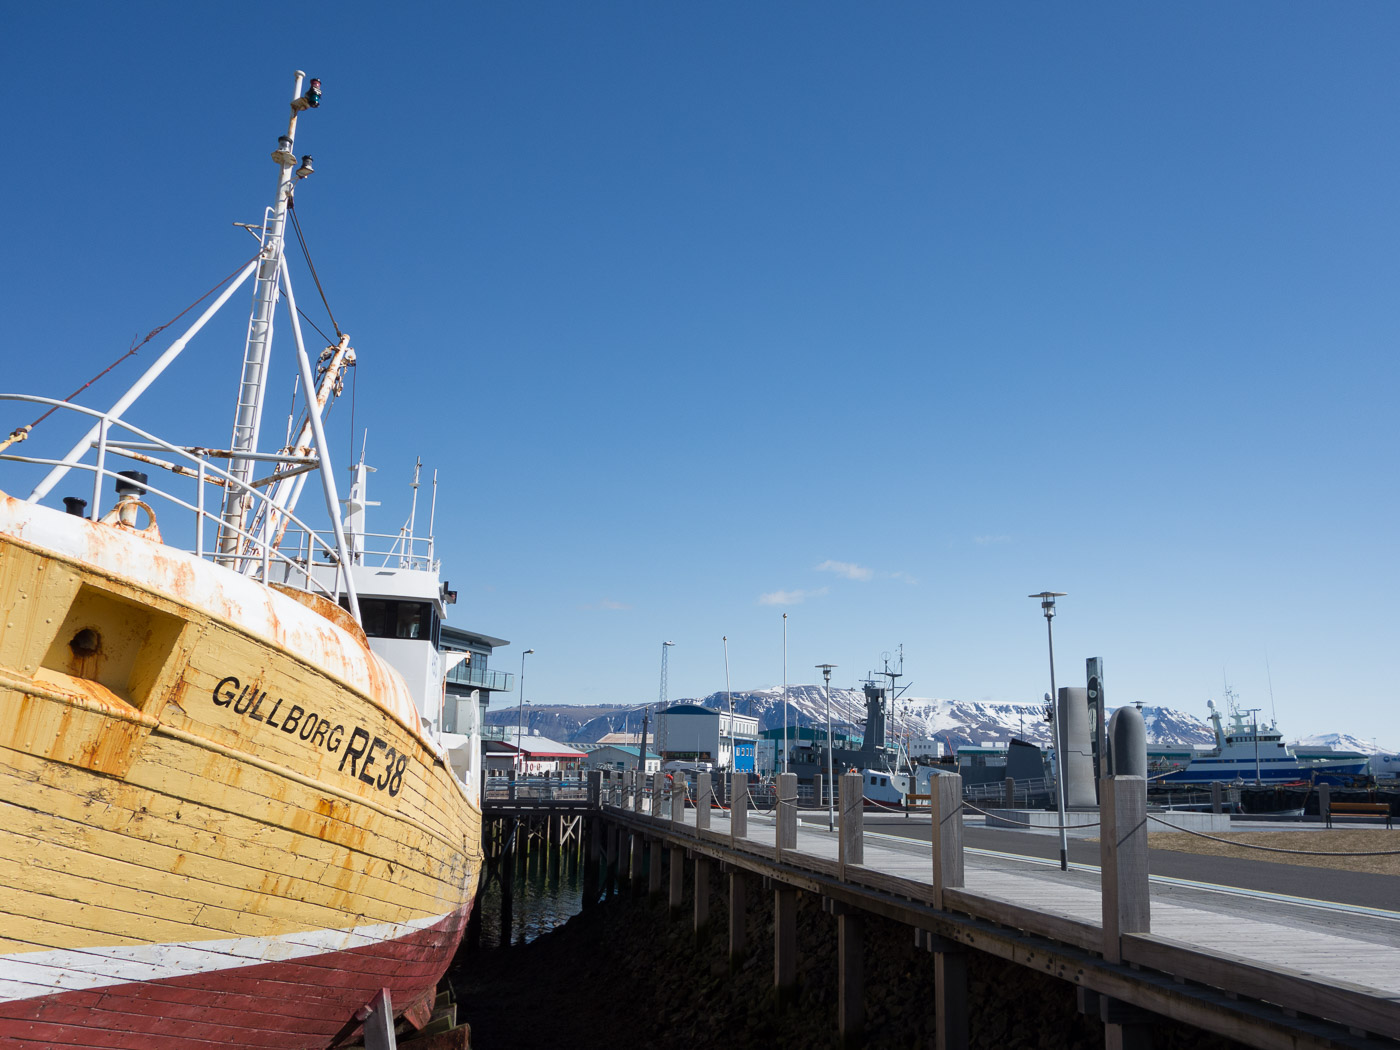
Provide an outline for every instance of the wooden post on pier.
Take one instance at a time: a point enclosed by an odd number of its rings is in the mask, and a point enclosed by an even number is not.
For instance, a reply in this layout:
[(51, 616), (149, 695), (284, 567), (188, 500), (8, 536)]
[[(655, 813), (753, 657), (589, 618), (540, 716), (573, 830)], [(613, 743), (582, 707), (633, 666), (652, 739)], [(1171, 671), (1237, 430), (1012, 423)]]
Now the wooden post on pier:
[(677, 776), (673, 775), (671, 791), (671, 812), (670, 817), (673, 824), (683, 823), (685, 814), (686, 782), (684, 772)]
[(781, 862), (783, 851), (795, 849), (797, 844), (797, 775), (791, 773), (779, 774), (778, 781), (776, 831), (776, 860)]
[(839, 833), (838, 854), (839, 876), (843, 882), (846, 878), (846, 868), (848, 864), (860, 865), (864, 863), (863, 850), (863, 814), (864, 810), (863, 775), (855, 772), (842, 775), (839, 781)]
[(700, 773), (697, 777), (696, 808), (696, 825), (697, 831), (709, 831), (711, 824), (711, 809), (713, 798), (712, 778), (710, 773)]
[(936, 775), (930, 783), (931, 793), (933, 844), (933, 903), (935, 908), (944, 908), (943, 894), (946, 889), (961, 888), (964, 884), (963, 823), (962, 810), (962, 778), (959, 774)]
[(1101, 852), (1103, 955), (1107, 962), (1121, 963), (1121, 934), (1150, 932), (1150, 908), (1148, 870), (1148, 841), (1146, 821), (1146, 779), (1139, 776), (1115, 776), (1106, 778), (1100, 789), (1101, 811), (1100, 845)]
[(627, 837), (630, 845), (631, 862), (630, 873), (630, 895), (635, 898), (643, 895), (646, 858), (646, 838), (639, 832), (629, 832)]
[(969, 1043), (969, 1013), (967, 975), (967, 955), (964, 947), (931, 932), (915, 929), (915, 944), (933, 953), (935, 973), (935, 1050), (967, 1050)]
[(693, 927), (697, 938), (703, 934), (709, 922), (710, 861), (708, 857), (697, 853), (694, 857), (694, 898)]
[(797, 966), (796, 905), (797, 892), (795, 888), (781, 883), (774, 883), (774, 978), (776, 998), (781, 1007), (795, 999)]
[(1217, 814), (1222, 813), (1223, 807), (1223, 798), (1224, 786), (1220, 781), (1215, 781), (1210, 784), (1211, 794), (1211, 812)]
[(746, 950), (747, 885), (749, 876), (741, 868), (730, 866), (728, 871), (729, 899), (728, 927), (729, 939), (729, 960), (731, 972), (737, 970), (742, 963)]
[(1004, 785), (1004, 795), (1003, 804), (1005, 808), (1010, 809), (1015, 808), (1015, 780), (1011, 777), (1006, 777)]
[(747, 837), (748, 787), (747, 774), (743, 772), (733, 772), (731, 776), (732, 789), (730, 793), (731, 800), (730, 813), (731, 845), (737, 844), (737, 840)]
[(672, 918), (677, 917), (683, 908), (684, 866), (684, 848), (679, 846), (672, 846), (669, 851), (670, 855), (669, 872), (669, 908)]
[(643, 813), (647, 786), (647, 778), (644, 770), (639, 768), (633, 772), (634, 778), (633, 811), (638, 814)]

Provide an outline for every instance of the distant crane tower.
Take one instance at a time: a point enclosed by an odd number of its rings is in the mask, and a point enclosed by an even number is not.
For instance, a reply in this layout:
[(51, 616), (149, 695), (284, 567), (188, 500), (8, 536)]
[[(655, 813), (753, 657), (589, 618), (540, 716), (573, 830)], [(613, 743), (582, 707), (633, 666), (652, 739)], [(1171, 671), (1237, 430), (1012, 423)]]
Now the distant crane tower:
[[(665, 751), (667, 723), (661, 713), (667, 704), (668, 684), (668, 649), (676, 644), (672, 641), (664, 641), (661, 645), (661, 664), (658, 709), (658, 727), (660, 731), (657, 746), (658, 753), (664, 757)], [(639, 756), (640, 768), (645, 769), (645, 755)]]

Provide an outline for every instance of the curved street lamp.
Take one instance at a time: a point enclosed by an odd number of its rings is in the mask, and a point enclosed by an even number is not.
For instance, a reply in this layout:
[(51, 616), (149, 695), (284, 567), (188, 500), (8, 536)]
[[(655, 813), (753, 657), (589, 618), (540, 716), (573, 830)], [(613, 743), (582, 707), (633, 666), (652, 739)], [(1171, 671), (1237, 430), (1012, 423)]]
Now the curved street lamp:
[(833, 831), (835, 826), (834, 815), (834, 799), (835, 791), (833, 762), (834, 742), (833, 738), (830, 705), (830, 683), (831, 671), (838, 665), (823, 664), (815, 666), (823, 672), (825, 688), (827, 742), (827, 781), (824, 786), (828, 794), (828, 830)]
[(1027, 597), (1040, 599), (1042, 610), (1047, 622), (1051, 690), (1049, 698), (1050, 710), (1056, 714), (1052, 721), (1057, 788), (1056, 795), (1060, 842), (1060, 867), (1067, 872), (1067, 852), (1066, 807), (1064, 718), (1060, 717), (1057, 709), (1058, 701), (1054, 673), (1052, 620), (1055, 614), (1055, 598), (1066, 596), (1066, 592), (1043, 591)]
[(534, 649), (528, 649), (521, 653), (521, 671), (518, 685), (519, 689), (517, 739), (517, 751), (515, 759), (519, 766), (522, 773), (526, 770), (523, 756), (522, 742), (523, 732), (523, 712), (524, 700), (523, 689), (525, 674), (525, 657), (534, 654)]

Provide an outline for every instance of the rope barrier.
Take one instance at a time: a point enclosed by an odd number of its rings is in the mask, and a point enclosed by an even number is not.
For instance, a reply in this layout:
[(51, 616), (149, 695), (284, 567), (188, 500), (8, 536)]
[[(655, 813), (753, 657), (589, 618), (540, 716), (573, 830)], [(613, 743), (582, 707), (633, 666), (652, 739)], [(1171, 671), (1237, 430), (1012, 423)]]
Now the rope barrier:
[(1342, 857), (1363, 857), (1400, 856), (1400, 850), (1344, 852), (1303, 850), (1268, 846), (1260, 844), (1242, 842), (1210, 835), (1175, 825), (1161, 818), (1149, 813), (1148, 818), (1177, 831), (1229, 845), (1241, 848), (1296, 855)]
[[(1034, 828), (1040, 830), (1064, 830), (1083, 829), (1099, 827), (1101, 822), (1095, 822), (1087, 824), (1065, 825), (1046, 825), (1034, 824), (1015, 820), (1006, 816), (998, 815), (994, 819), (1029, 828)], [(991, 818), (991, 814), (963, 800), (961, 807), (982, 815)]]

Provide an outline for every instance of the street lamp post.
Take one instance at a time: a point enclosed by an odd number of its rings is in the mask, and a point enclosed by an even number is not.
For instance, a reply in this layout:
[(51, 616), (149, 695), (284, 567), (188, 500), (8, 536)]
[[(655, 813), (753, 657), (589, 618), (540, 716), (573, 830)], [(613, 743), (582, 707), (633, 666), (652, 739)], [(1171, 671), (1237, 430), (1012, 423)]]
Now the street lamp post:
[(735, 766), (733, 712), (732, 694), (730, 686), (729, 664), (727, 650), (727, 636), (722, 636), (724, 655), (726, 686), (726, 699), (730, 747), (729, 760), (728, 771), (732, 772)]
[(1067, 593), (1043, 591), (1029, 596), (1041, 600), (1041, 606), (1047, 622), (1051, 690), (1050, 695), (1051, 711), (1056, 713), (1053, 719), (1057, 789), (1056, 795), (1060, 842), (1060, 865), (1062, 870), (1067, 870), (1067, 845), (1064, 718), (1060, 717), (1056, 707), (1058, 700), (1054, 673), (1052, 620), (1055, 614), (1055, 599)]
[(521, 653), (521, 669), (519, 681), (518, 717), (517, 736), (517, 752), (515, 759), (519, 766), (522, 774), (525, 770), (522, 743), (524, 722), (523, 715), (524, 699), (523, 688), (525, 673), (525, 657), (534, 653), (534, 649), (528, 649)]
[(782, 650), (783, 664), (783, 718), (784, 722), (782, 771), (785, 775), (788, 771), (788, 753), (790, 746), (788, 738), (788, 691), (786, 657), (786, 628), (788, 615), (785, 611), (782, 616), (783, 625), (783, 646)]
[(833, 738), (830, 705), (830, 683), (831, 671), (838, 665), (823, 664), (815, 666), (823, 673), (825, 688), (826, 722), (827, 734), (827, 775), (825, 787), (828, 793), (828, 830), (833, 831), (835, 826), (834, 815), (834, 742)]

